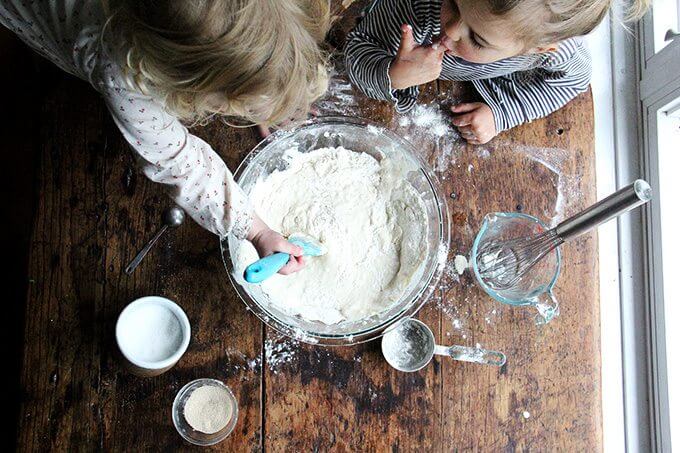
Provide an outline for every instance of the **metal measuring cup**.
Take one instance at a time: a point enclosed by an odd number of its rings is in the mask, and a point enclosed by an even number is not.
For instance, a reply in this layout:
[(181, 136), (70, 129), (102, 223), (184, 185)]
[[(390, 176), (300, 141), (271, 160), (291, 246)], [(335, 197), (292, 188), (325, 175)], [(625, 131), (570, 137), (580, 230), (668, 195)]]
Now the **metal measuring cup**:
[(425, 367), (432, 359), (434, 354), (451, 357), (455, 360), (489, 365), (502, 366), (506, 361), (506, 356), (501, 352), (456, 345), (450, 346), (444, 346), (436, 345), (433, 332), (428, 326), (418, 320), (409, 318), (401, 322), (395, 327), (383, 335), (381, 347), (384, 357), (391, 366), (400, 371), (409, 372), (415, 372)]

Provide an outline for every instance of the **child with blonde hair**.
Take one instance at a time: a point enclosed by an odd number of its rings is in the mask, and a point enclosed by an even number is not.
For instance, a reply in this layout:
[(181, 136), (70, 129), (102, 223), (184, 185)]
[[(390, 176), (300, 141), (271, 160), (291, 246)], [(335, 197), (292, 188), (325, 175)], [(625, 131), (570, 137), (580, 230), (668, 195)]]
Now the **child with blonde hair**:
[[(354, 84), (370, 97), (394, 102), (398, 112), (406, 112), (415, 105), (418, 94), (418, 85), (438, 79), (472, 82), (483, 101), (455, 105), (451, 109), (454, 115), (453, 123), (469, 144), (484, 144), (503, 131), (550, 114), (587, 89), (591, 75), (590, 55), (579, 37), (589, 33), (600, 23), (610, 9), (611, 0), (376, 0), (363, 19), (348, 36), (346, 47), (346, 62), (350, 78)], [(630, 13), (631, 18), (641, 16), (648, 5), (648, 0), (634, 0)]]
[(221, 236), (232, 234), (251, 241), (261, 256), (278, 251), (290, 253), (292, 258), (281, 273), (291, 273), (302, 267), (301, 250), (270, 229), (257, 217), (223, 161), (209, 144), (188, 132), (185, 124), (194, 124), (215, 115), (222, 115), (266, 126), (273, 125), (307, 112), (311, 102), (325, 91), (327, 84), (325, 57), (320, 47), (330, 24), (328, 0), (121, 0), (105, 4), (96, 0), (56, 0), (36, 2), (0, 0), (0, 22), (15, 33), (27, 44), (66, 71), (88, 81), (103, 97), (118, 127), (133, 149), (147, 178), (166, 186), (177, 203), (202, 226)]

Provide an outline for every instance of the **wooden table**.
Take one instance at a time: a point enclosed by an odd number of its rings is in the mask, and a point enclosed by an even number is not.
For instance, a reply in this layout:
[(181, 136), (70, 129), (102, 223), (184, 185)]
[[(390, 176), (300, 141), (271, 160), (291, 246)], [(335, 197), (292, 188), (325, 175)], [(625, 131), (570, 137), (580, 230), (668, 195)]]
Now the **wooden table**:
[[(503, 306), (486, 297), (466, 273), (458, 281), (450, 268), (419, 318), (432, 327), (439, 342), (476, 345), (505, 351), (509, 362), (500, 369), (436, 358), (430, 366), (412, 375), (391, 370), (381, 356), (378, 342), (343, 348), (324, 348), (286, 342), (247, 311), (229, 283), (221, 262), (217, 239), (192, 222), (165, 236), (132, 277), (124, 275), (124, 266), (157, 226), (160, 213), (170, 202), (159, 188), (138, 175), (129, 150), (94, 91), (81, 82), (40, 64), (39, 80), (50, 81), (29, 99), (33, 115), (29, 135), (14, 136), (14, 144), (37, 163), (26, 168), (21, 188), (37, 195), (25, 197), (32, 221), (24, 226), (29, 237), (17, 447), (23, 450), (105, 450), (190, 449), (171, 425), (170, 409), (177, 390), (199, 376), (218, 378), (230, 385), (239, 401), (240, 417), (234, 433), (215, 450), (330, 451), (516, 451), (594, 451), (602, 448), (598, 284), (596, 235), (587, 235), (563, 247), (563, 270), (555, 291), (561, 302), (561, 316), (546, 326), (534, 326), (532, 310)], [(451, 256), (468, 251), (485, 212), (522, 210), (548, 221), (577, 211), (595, 200), (592, 98), (589, 92), (549, 117), (500, 135), (486, 147), (467, 146), (450, 136), (435, 140), (419, 129), (404, 129), (437, 170), (452, 213)], [(130, 300), (154, 293), (177, 301), (186, 311), (193, 327), (190, 349), (176, 367), (160, 377), (143, 379), (125, 373), (118, 360), (113, 331), (117, 315)], [(216, 121), (196, 132), (209, 141), (233, 169), (258, 140), (251, 130), (229, 128)], [(333, 107), (365, 116), (396, 130), (402, 127), (389, 105), (356, 97), (356, 104), (332, 96), (322, 104), (323, 113), (333, 113)], [(466, 94), (460, 86), (434, 82), (424, 88), (421, 102), (435, 106)], [(361, 6), (351, 5), (331, 34), (331, 42), (338, 46)]]

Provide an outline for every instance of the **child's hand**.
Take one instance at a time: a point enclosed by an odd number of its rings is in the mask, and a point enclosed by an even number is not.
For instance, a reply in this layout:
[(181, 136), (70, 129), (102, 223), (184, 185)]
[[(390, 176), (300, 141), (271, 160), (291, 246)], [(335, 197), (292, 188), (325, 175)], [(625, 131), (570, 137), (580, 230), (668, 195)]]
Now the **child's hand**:
[(261, 258), (277, 252), (282, 252), (290, 254), (290, 259), (286, 265), (278, 271), (280, 274), (287, 275), (299, 271), (304, 267), (303, 252), (302, 248), (289, 242), (279, 233), (269, 228), (259, 217), (255, 216), (252, 226), (247, 238), (253, 245)]
[(389, 69), (389, 74), (393, 89), (403, 89), (422, 84), (435, 80), (439, 77), (442, 69), (442, 61), (446, 48), (436, 43), (430, 46), (419, 46), (414, 39), (411, 26), (406, 25), (402, 25), (402, 34), (398, 52)]
[(494, 119), (493, 112), (487, 104), (478, 102), (472, 103), (464, 103), (453, 106), (451, 110), (456, 116), (452, 121), (464, 139), (471, 144), (485, 144), (497, 135)]
[(271, 131), (269, 127), (259, 124), (255, 126), (260, 139), (263, 139), (271, 135)]

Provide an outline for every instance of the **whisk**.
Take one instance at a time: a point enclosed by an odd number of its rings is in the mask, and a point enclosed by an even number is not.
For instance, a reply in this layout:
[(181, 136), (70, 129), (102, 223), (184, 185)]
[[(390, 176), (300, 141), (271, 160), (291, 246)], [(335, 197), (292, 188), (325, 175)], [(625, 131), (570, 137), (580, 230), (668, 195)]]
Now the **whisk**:
[(535, 266), (554, 249), (563, 243), (649, 201), (652, 195), (652, 189), (646, 181), (639, 179), (633, 183), (623, 188), (579, 213), (562, 222), (555, 227), (540, 234), (504, 240), (491, 241), (480, 248), (475, 257), (480, 277), (491, 287), (496, 290), (506, 290), (513, 287)]

